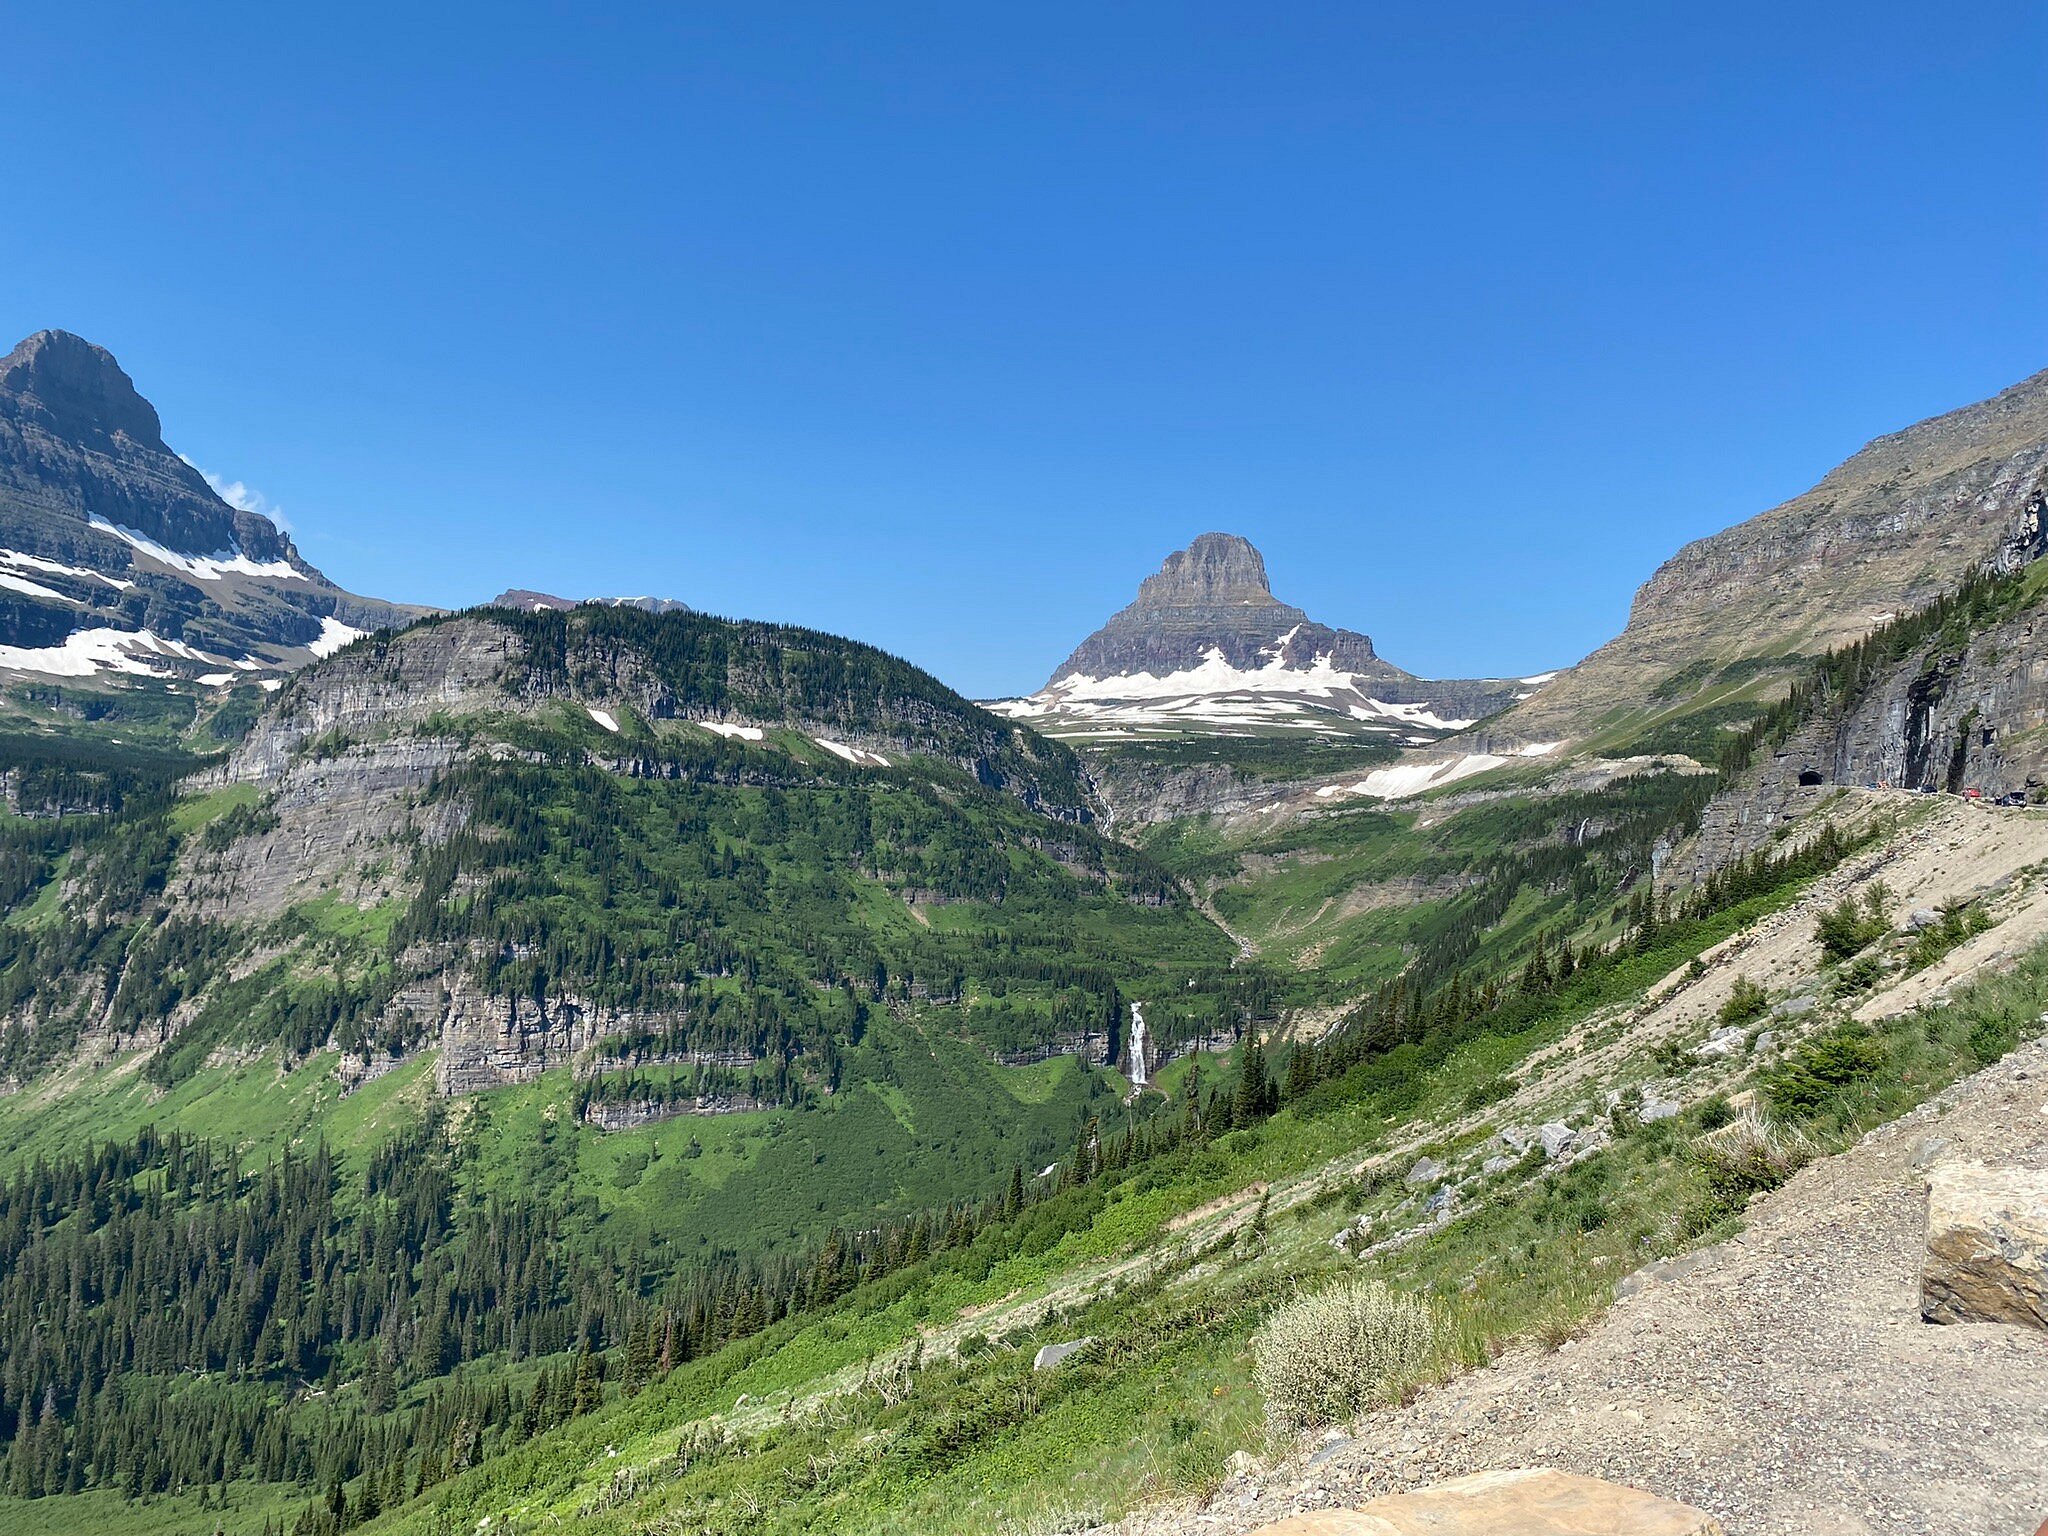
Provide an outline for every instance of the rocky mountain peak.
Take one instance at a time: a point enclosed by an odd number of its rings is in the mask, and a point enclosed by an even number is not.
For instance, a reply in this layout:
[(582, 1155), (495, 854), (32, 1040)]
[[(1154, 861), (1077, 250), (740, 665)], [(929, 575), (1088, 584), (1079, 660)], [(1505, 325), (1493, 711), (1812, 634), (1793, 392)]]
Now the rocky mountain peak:
[(1216, 654), (1232, 668), (1310, 665), (1321, 655), (1340, 668), (1395, 671), (1378, 661), (1368, 636), (1315, 624), (1300, 610), (1273, 597), (1262, 554), (1242, 536), (1211, 532), (1168, 556), (1157, 573), (1143, 580), (1136, 598), (1087, 639), (1052, 676), (1053, 684), (1077, 674), (1096, 679), (1143, 673), (1161, 677), (1198, 667)]
[(1136, 606), (1162, 608), (1191, 606), (1274, 605), (1263, 556), (1247, 539), (1237, 535), (1211, 532), (1198, 536), (1187, 548), (1169, 555), (1159, 571), (1141, 583)]
[(11, 397), (16, 408), (39, 417), (45, 429), (67, 437), (110, 436), (118, 432), (138, 443), (162, 449), (160, 418), (109, 351), (67, 331), (49, 329), (39, 331), (19, 343), (0, 363), (0, 397)]

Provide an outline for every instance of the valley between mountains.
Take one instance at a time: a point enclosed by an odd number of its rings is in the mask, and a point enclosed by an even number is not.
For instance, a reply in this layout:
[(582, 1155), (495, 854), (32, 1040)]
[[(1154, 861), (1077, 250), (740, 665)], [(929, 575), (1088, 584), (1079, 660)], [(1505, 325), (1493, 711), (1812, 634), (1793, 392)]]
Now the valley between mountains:
[[(1638, 593), (1626, 631), (1575, 666), (1522, 678), (1424, 679), (1288, 602), (1247, 538), (1195, 535), (1028, 697), (979, 702), (858, 639), (716, 615), (716, 593), (580, 600), (522, 588), (454, 613), (342, 591), (266, 519), (222, 502), (107, 351), (43, 331), (0, 364), (0, 1527), (17, 1531), (879, 1533), (1249, 1530), (1284, 1515), (1531, 1460), (1596, 1472), (1699, 1507), (1730, 1532), (2022, 1532), (2048, 1513), (2048, 1318), (1921, 1322), (1924, 1185), (1969, 1162), (2041, 1176), (2040, 1063), (2048, 974), (2048, 376), (1873, 442), (1803, 496), (1676, 553)], [(1413, 1348), (1313, 1404), (1287, 1397), (1272, 1343), (1302, 1300), (1360, 1285), (1408, 1320)]]

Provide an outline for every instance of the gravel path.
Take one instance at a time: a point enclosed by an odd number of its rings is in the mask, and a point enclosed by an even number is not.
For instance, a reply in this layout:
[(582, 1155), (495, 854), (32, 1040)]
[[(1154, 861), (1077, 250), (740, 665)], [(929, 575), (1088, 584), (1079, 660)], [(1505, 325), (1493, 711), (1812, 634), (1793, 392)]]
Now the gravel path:
[(2048, 1335), (2006, 1326), (1929, 1326), (1918, 1319), (1918, 1277), (1925, 1218), (1922, 1168), (1953, 1156), (2048, 1166), (2048, 1046), (2035, 1042), (1753, 1205), (1740, 1237), (1649, 1271), (1580, 1339), (1554, 1352), (1522, 1352), (1355, 1426), (1358, 1439), (1324, 1444), (1307, 1457), (1233, 1478), (1205, 1507), (1147, 1510), (1112, 1528), (1120, 1536), (1245, 1532), (1299, 1510), (1338, 1506), (1471, 1471), (1525, 1465), (1552, 1465), (1652, 1490), (1719, 1515), (1730, 1536), (2028, 1536), (2048, 1517)]

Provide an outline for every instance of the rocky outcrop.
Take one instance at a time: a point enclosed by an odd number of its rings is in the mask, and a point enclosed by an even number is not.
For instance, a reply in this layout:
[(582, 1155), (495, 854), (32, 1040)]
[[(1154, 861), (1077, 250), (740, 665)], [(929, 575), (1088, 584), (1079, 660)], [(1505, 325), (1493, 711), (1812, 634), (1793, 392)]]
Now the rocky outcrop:
[(1929, 1173), (1928, 1237), (1921, 1283), (1921, 1316), (1934, 1323), (1999, 1323), (2048, 1330), (2048, 1169), (1989, 1168), (1978, 1161), (1937, 1166)]
[(1703, 1512), (1650, 1493), (1593, 1478), (1541, 1467), (1477, 1473), (1430, 1487), (1379, 1498), (1357, 1510), (1324, 1511), (1297, 1516), (1264, 1528), (1255, 1536), (1724, 1536), (1721, 1523)]
[(2044, 371), (1993, 398), (1875, 440), (1802, 496), (1679, 551), (1637, 592), (1625, 632), (1491, 725), (1494, 740), (1568, 740), (1647, 711), (1656, 696), (1670, 702), (1750, 668), (1783, 668), (1863, 635), (1892, 615), (1920, 608), (1983, 566), (2010, 567), (2042, 552), (2041, 496), (2048, 474), (2048, 373)]
[(1699, 832), (1660, 867), (1660, 885), (1685, 884), (1768, 845), (1842, 785), (1976, 793), (1987, 800), (2048, 788), (2048, 607), (2037, 605), (1969, 636), (1939, 636), (1909, 653), (1847, 700), (1824, 700), (1815, 714), (1713, 800), (1703, 816)]

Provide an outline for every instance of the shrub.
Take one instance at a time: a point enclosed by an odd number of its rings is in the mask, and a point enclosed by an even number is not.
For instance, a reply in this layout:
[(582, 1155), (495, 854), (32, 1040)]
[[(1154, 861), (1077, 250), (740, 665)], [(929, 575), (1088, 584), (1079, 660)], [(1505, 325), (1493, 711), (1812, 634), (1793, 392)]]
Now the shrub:
[(1719, 1130), (1695, 1143), (1695, 1154), (1705, 1174), (1715, 1215), (1738, 1212), (1753, 1195), (1778, 1188), (1817, 1154), (1813, 1144), (1800, 1132), (1783, 1130), (1753, 1111), (1747, 1111)]
[(1784, 1063), (1763, 1077), (1763, 1090), (1772, 1107), (1781, 1114), (1796, 1118), (1815, 1115), (1846, 1087), (1876, 1076), (1886, 1061), (1884, 1048), (1868, 1031), (1857, 1025), (1841, 1025), (1802, 1044)]
[(1728, 997), (1719, 1009), (1718, 1020), (1723, 1025), (1735, 1025), (1745, 1023), (1762, 1015), (1768, 1006), (1768, 995), (1764, 988), (1744, 976), (1738, 976)]
[(1817, 923), (1816, 938), (1828, 959), (1839, 961), (1850, 959), (1890, 931), (1886, 910), (1890, 892), (1879, 882), (1868, 889), (1861, 905), (1851, 896), (1845, 896), (1838, 906), (1823, 913)]
[(1359, 1280), (1293, 1299), (1274, 1312), (1253, 1340), (1255, 1378), (1265, 1401), (1269, 1423), (1276, 1436), (1285, 1436), (1350, 1419), (1376, 1401), (1383, 1400), (1423, 1366), (1435, 1345), (1439, 1326), (1423, 1302), (1396, 1294), (1378, 1280)]
[(1991, 918), (1979, 907), (1973, 904), (1945, 906), (1938, 921), (1922, 929), (1915, 937), (1907, 956), (1906, 967), (1909, 973), (1924, 969), (1939, 960), (1968, 939), (1992, 926)]
[(1700, 1130), (1711, 1131), (1731, 1123), (1735, 1116), (1732, 1106), (1724, 1095), (1716, 1094), (1703, 1100), (1697, 1105), (1695, 1112)]

